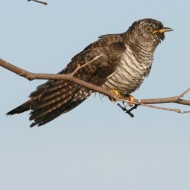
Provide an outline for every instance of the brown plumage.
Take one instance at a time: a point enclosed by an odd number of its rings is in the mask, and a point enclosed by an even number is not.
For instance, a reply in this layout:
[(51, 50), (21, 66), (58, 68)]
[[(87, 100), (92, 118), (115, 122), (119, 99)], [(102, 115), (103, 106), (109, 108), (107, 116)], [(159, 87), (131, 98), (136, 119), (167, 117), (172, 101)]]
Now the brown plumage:
[[(133, 24), (126, 32), (119, 34), (110, 34), (99, 37), (100, 39), (86, 47), (82, 52), (73, 57), (71, 61), (64, 70), (63, 70), (58, 74), (66, 74), (71, 73), (76, 70), (79, 66), (83, 66), (79, 69), (78, 69), (74, 76), (80, 79), (109, 90), (117, 90), (122, 96), (127, 96), (139, 87), (143, 81), (144, 77), (148, 75), (151, 68), (154, 50), (164, 37), (164, 32), (171, 31), (170, 28), (163, 27), (162, 23), (153, 19), (145, 19), (134, 22)], [(89, 97), (92, 93), (92, 91), (84, 87), (82, 87), (72, 82), (63, 80), (50, 80), (39, 86), (36, 91), (32, 92), (29, 100), (6, 114), (10, 115), (30, 110), (31, 110), (30, 120), (34, 120), (30, 127), (37, 125), (40, 126), (73, 109)]]

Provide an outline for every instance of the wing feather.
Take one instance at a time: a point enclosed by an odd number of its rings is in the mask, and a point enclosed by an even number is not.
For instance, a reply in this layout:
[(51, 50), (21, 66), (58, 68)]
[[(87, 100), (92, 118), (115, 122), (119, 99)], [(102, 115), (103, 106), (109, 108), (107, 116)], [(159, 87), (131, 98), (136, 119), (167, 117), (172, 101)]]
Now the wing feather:
[[(30, 96), (30, 100), (9, 112), (10, 115), (23, 112), (31, 109), (30, 120), (35, 120), (31, 125), (31, 127), (36, 125), (40, 126), (71, 110), (77, 106), (81, 103), (87, 98), (91, 95), (92, 91), (84, 87), (82, 87), (72, 82), (63, 80), (50, 80), (45, 83), (37, 87), (36, 91), (32, 92)], [(100, 86), (106, 82), (108, 76), (114, 72), (118, 62), (125, 48), (120, 35), (106, 35), (97, 41), (91, 44), (87, 47), (81, 52), (72, 58), (71, 62), (67, 66), (66, 68), (62, 70), (59, 74), (69, 74), (73, 73), (74, 77), (75, 77), (93, 84)]]

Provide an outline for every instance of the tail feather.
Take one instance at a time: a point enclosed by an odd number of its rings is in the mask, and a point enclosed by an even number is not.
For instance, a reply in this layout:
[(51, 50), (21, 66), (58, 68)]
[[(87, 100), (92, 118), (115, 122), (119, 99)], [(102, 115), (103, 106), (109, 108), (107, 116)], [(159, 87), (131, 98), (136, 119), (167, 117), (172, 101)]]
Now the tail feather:
[(73, 94), (75, 94), (76, 90), (76, 88), (71, 88), (73, 89), (68, 88), (70, 89), (59, 89), (55, 91), (52, 93), (44, 94), (42, 99), (42, 96), (40, 99), (40, 105), (39, 102), (35, 102), (37, 103), (32, 105), (32, 109), (36, 110), (46, 107), (50, 106), (60, 101), (66, 100), (67, 97)]
[(14, 109), (7, 113), (7, 115), (19, 114), (25, 111), (32, 110), (30, 114), (30, 120), (34, 120), (35, 121), (31, 124), (31, 128), (32, 127), (36, 125), (40, 126), (54, 119), (62, 114), (67, 112), (73, 109), (85, 100), (90, 96), (92, 92), (88, 89), (77, 85), (74, 83), (68, 81), (64, 81), (63, 80), (59, 81), (49, 81), (44, 84), (39, 86), (36, 91), (32, 92), (30, 96), (30, 100), (26, 102)]
[(23, 112), (28, 111), (30, 108), (30, 100), (26, 102), (12, 110), (7, 113), (7, 115), (19, 114)]
[(69, 103), (65, 106), (59, 107), (59, 108), (45, 114), (40, 115), (40, 116), (35, 118), (33, 123), (29, 126), (32, 127), (36, 125), (40, 126), (45, 124), (51, 121), (56, 118), (62, 114), (67, 112), (73, 109), (85, 100), (87, 100), (85, 99), (87, 98), (83, 99), (73, 102), (67, 102)]
[(53, 99), (48, 102), (47, 101), (44, 105), (43, 101), (42, 104), (38, 104), (40, 105), (33, 108), (34, 111), (31, 113), (30, 120), (36, 119), (54, 111), (57, 110), (64, 105), (64, 107), (62, 108), (66, 109), (68, 105), (69, 105), (80, 99), (85, 99), (87, 98), (86, 95), (82, 97), (80, 95), (81, 91), (71, 91), (73, 92), (68, 92), (58, 96), (57, 98)]
[(73, 86), (71, 83), (70, 85), (64, 86), (62, 87), (64, 88), (60, 88), (53, 90), (55, 91), (50, 91), (46, 92), (43, 96), (44, 96), (42, 100), (43, 100), (43, 102), (49, 101), (50, 99), (58, 97), (59, 95), (67, 93), (68, 91), (72, 91), (73, 90), (74, 92)]
[(48, 81), (45, 83), (37, 87), (37, 90), (33, 92), (30, 94), (30, 98), (34, 98), (37, 97), (46, 95), (45, 96), (47, 97), (48, 94), (54, 94), (51, 92), (57, 91), (55, 90), (63, 89), (67, 90), (67, 86), (69, 86), (72, 82), (62, 80), (50, 81), (52, 80)]

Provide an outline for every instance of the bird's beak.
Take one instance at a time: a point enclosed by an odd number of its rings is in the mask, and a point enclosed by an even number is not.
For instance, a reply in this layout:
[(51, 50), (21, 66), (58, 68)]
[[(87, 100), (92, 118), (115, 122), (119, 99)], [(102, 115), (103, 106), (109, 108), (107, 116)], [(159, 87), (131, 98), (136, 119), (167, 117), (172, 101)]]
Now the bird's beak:
[(157, 33), (161, 33), (173, 31), (174, 30), (168, 27), (164, 27), (158, 30), (154, 30), (153, 33), (153, 34)]

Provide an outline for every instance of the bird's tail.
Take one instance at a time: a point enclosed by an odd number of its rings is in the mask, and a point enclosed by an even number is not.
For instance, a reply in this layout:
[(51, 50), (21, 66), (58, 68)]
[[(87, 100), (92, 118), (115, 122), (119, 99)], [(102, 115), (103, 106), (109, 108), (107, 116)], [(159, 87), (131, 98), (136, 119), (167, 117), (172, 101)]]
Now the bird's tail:
[(72, 82), (63, 80), (59, 80), (53, 81), (53, 80), (45, 83), (39, 86), (36, 91), (32, 92), (30, 96), (30, 100), (26, 102), (14, 109), (7, 113), (7, 115), (19, 114), (20, 113), (30, 110), (32, 110), (30, 114), (30, 120), (34, 120), (35, 121), (31, 124), (31, 128), (32, 127), (36, 125), (40, 126), (56, 118), (62, 114), (67, 112), (71, 110), (77, 106), (85, 100), (91, 95), (92, 91), (86, 88), (80, 86)]

